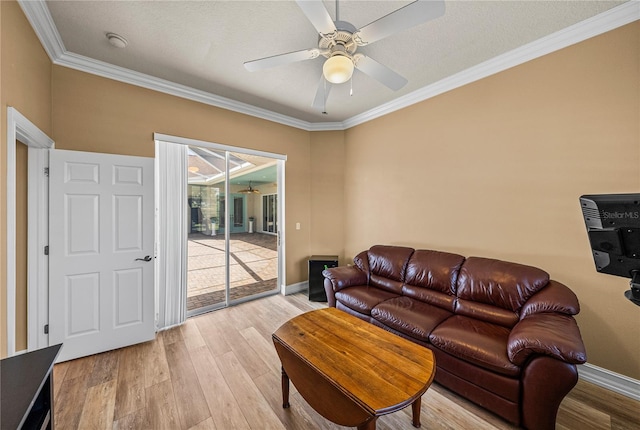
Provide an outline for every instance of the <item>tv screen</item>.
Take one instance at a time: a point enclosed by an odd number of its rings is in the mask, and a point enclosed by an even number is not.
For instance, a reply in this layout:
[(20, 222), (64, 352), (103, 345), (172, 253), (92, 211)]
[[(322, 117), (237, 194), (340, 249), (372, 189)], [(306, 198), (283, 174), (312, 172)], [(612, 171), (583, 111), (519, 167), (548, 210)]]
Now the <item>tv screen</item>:
[(640, 194), (609, 194), (605, 195), (586, 195), (579, 197), (596, 268), (600, 272), (630, 278), (634, 275), (632, 271), (640, 271)]

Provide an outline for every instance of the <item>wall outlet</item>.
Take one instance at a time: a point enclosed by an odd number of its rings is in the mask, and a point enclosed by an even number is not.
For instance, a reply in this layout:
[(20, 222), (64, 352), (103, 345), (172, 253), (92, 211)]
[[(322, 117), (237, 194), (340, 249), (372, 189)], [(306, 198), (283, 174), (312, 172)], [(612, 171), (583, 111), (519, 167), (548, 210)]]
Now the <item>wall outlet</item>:
[(301, 227), (299, 222), (297, 222), (296, 225), (296, 230), (300, 230)]

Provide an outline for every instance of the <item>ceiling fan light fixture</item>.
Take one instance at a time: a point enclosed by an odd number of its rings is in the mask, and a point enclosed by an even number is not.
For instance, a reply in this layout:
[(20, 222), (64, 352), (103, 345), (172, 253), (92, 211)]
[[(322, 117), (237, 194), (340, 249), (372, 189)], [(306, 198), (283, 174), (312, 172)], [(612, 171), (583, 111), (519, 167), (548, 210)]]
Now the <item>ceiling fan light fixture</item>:
[(353, 73), (354, 67), (353, 61), (347, 56), (338, 54), (333, 56), (326, 60), (323, 66), (323, 74), (326, 80), (334, 84), (340, 84), (348, 81), (351, 77)]

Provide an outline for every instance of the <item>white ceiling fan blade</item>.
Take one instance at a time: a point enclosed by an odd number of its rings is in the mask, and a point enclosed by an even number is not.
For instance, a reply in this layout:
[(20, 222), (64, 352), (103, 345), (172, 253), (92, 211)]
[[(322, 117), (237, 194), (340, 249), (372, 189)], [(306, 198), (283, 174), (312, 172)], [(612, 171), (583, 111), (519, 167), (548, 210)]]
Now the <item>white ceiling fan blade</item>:
[(383, 17), (363, 27), (356, 32), (353, 39), (359, 45), (365, 45), (380, 40), (393, 34), (407, 29), (444, 15), (445, 9), (445, 4), (443, 0), (418, 0)]
[(313, 101), (312, 106), (317, 111), (325, 113), (326, 111), (326, 103), (332, 84), (325, 79), (322, 74), (320, 80), (315, 97)]
[(245, 62), (244, 65), (245, 69), (252, 72), (258, 70), (262, 70), (278, 66), (316, 58), (320, 55), (320, 49), (315, 48), (283, 54)]
[(324, 5), (322, 1), (314, 0), (296, 0), (298, 5), (321, 36), (324, 37), (337, 32), (335, 25)]
[(407, 84), (408, 80), (389, 68), (370, 58), (361, 54), (357, 54), (354, 59), (355, 67), (359, 70), (372, 77), (396, 92)]

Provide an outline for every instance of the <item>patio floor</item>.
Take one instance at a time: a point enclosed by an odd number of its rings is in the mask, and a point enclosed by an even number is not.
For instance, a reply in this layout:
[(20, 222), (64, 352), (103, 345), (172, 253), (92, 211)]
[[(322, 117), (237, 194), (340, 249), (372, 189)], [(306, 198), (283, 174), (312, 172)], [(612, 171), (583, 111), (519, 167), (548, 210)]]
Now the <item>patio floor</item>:
[[(230, 236), (230, 260), (229, 264), (230, 278), (230, 299), (233, 300), (276, 289), (277, 283), (277, 249), (276, 236), (257, 233), (237, 233)], [(225, 244), (224, 235), (209, 236), (204, 234), (189, 234), (188, 241), (187, 311), (224, 302), (225, 298)]]

